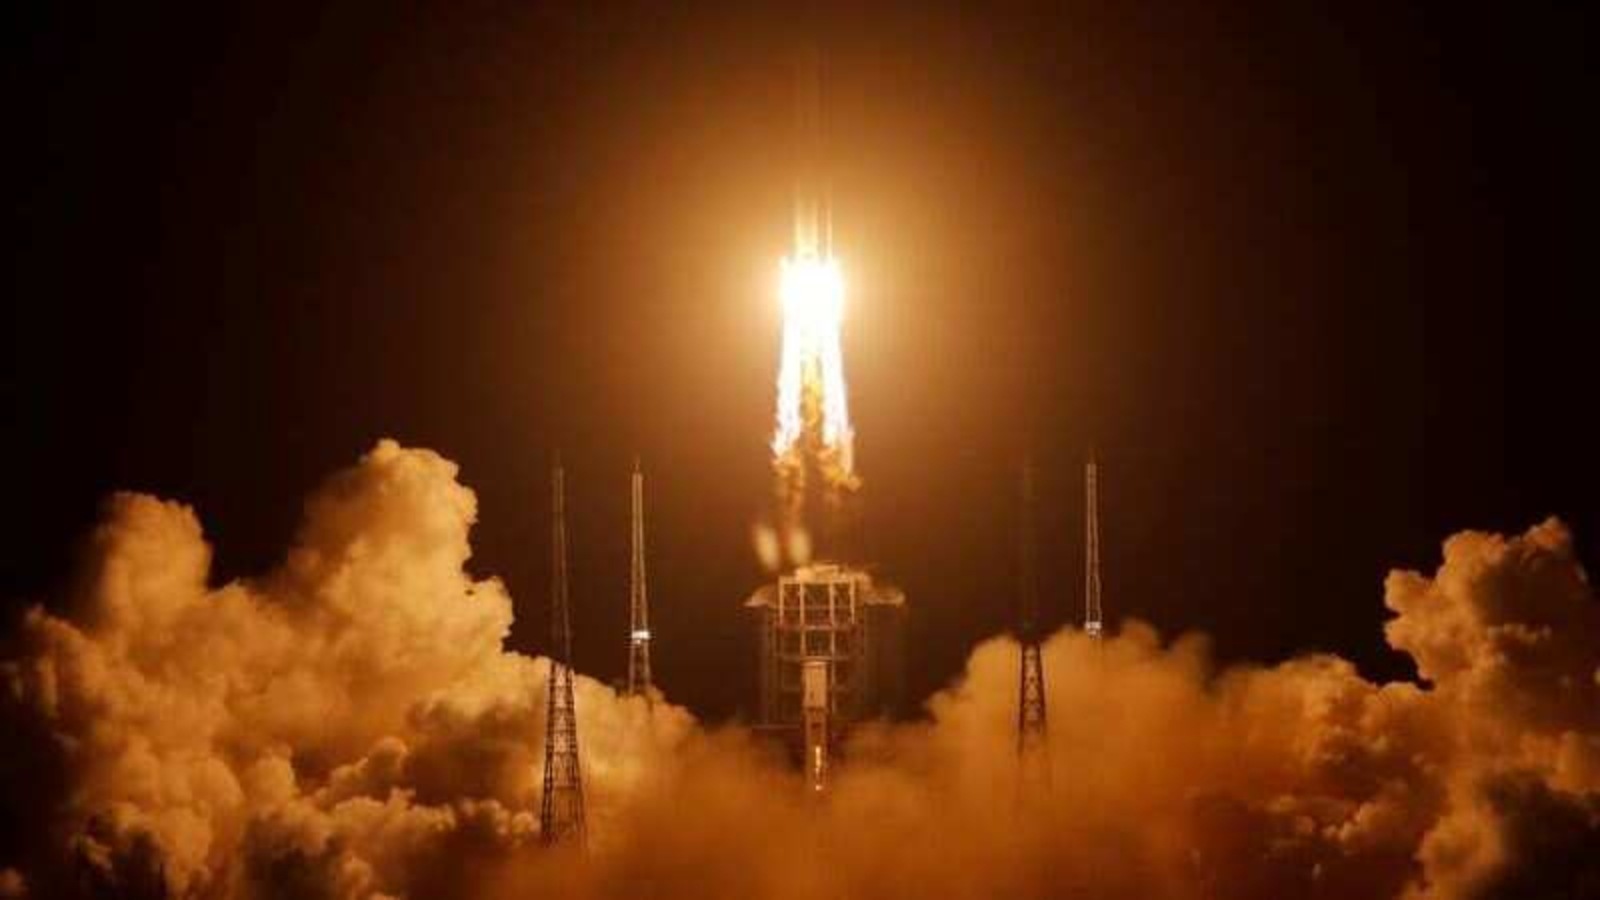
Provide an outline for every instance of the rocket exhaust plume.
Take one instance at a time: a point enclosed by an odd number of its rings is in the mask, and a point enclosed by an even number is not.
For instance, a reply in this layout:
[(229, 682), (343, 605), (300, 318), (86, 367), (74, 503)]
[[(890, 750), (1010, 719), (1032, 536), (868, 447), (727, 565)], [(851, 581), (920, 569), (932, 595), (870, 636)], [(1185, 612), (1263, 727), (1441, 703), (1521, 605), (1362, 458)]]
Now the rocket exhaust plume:
[(781, 263), (779, 287), (783, 326), (772, 449), (780, 516), (779, 539), (783, 557), (795, 564), (809, 562), (812, 547), (804, 510), (813, 472), (818, 479), (830, 514), (836, 517), (845, 497), (860, 487), (854, 462), (854, 434), (850, 419), (841, 340), (847, 287), (840, 262), (833, 255), (831, 210), (824, 181), (822, 121), (820, 95), (820, 66), (814, 53), (803, 60), (797, 81), (797, 152), (799, 176), (797, 184), (793, 252)]
[(828, 454), (834, 464), (830, 469), (841, 481), (853, 475), (852, 437), (840, 339), (845, 296), (844, 278), (837, 260), (804, 250), (782, 262), (780, 289), (783, 317), (782, 355), (779, 369), (776, 428), (772, 444), (774, 455), (780, 459), (800, 451), (802, 439), (811, 441), (816, 450)]
[(807, 474), (811, 471), (818, 473), (831, 506), (860, 485), (854, 470), (853, 431), (850, 421), (840, 338), (845, 290), (841, 269), (834, 258), (799, 253), (783, 262), (780, 294), (783, 308), (782, 352), (777, 381), (776, 426), (772, 445), (782, 507), (789, 526), (802, 526)]

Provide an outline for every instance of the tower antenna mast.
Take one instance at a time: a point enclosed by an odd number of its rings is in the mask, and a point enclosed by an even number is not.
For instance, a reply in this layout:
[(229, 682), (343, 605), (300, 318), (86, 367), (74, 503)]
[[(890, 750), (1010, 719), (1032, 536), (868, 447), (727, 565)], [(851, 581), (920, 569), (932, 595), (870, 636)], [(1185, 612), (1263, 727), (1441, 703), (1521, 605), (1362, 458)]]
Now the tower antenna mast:
[(1086, 465), (1086, 531), (1085, 602), (1084, 631), (1090, 637), (1098, 640), (1102, 636), (1103, 626), (1100, 561), (1100, 536), (1098, 506), (1098, 467), (1096, 455), (1092, 451)]
[(567, 538), (565, 525), (564, 474), (558, 455), (552, 473), (552, 533), (551, 640), (544, 755), (543, 786), (540, 815), (541, 839), (546, 845), (574, 842), (582, 849), (586, 844), (586, 823), (573, 680), (567, 561)]
[(636, 456), (631, 481), (631, 515), (630, 622), (627, 694), (631, 696), (642, 696), (649, 702), (653, 686), (650, 653), (651, 633), (649, 624), (645, 556), (644, 528), (643, 477), (640, 462)]
[(1039, 620), (1034, 523), (1035, 490), (1033, 465), (1031, 460), (1024, 463), (1021, 479), (1020, 566), (1020, 593), (1018, 635), (1021, 651), (1020, 683), (1018, 717), (1018, 752), (1024, 777), (1031, 780), (1042, 771), (1043, 781), (1048, 782), (1048, 771), (1045, 747), (1047, 736), (1046, 701)]

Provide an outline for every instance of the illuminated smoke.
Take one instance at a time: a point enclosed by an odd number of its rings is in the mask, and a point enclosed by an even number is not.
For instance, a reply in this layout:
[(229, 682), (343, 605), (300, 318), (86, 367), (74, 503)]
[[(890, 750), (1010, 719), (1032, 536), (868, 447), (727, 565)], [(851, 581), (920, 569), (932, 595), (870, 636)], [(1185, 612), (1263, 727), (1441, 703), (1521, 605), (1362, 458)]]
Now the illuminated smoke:
[(544, 663), (503, 649), (513, 606), (501, 583), (466, 573), (475, 501), (447, 460), (386, 442), (316, 492), (285, 562), (259, 579), (210, 585), (210, 550), (190, 509), (136, 494), (113, 497), (62, 612), (29, 611), (0, 673), (9, 759), (0, 793), (10, 822), (28, 821), (31, 844), (0, 848), (0, 894), (249, 898), (750, 896), (804, 899), (829, 897), (1436, 898), (1595, 896), (1600, 863), (1600, 608), (1559, 522), (1510, 538), (1466, 532), (1449, 540), (1437, 574), (1394, 573), (1385, 585), (1390, 645), (1412, 656), (1425, 683), (1373, 684), (1336, 656), (1307, 656), (1269, 667), (1215, 668), (1201, 636), (1168, 641), (1136, 622), (1098, 644), (1068, 630), (1045, 643), (1054, 790), (1045, 803), (1018, 803), (1015, 758), (1016, 644), (1003, 638), (979, 643), (957, 682), (928, 701), (926, 722), (862, 726), (846, 748), (827, 802), (812, 804), (779, 752), (738, 726), (708, 731), (659, 697), (652, 710), (584, 677), (577, 684), (594, 845), (586, 860), (541, 848), (535, 839)]
[[(142, 495), (117, 494), (89, 542), (85, 570), (61, 617), (33, 608), (21, 624), (25, 652), (0, 672), (17, 712), (47, 733), (39, 757), (65, 769), (61, 795), (32, 798), (31, 818), (49, 823), (53, 840), (33, 866), (55, 897), (74, 884), (115, 896), (137, 895), (155, 885), (175, 897), (438, 895), (422, 887), (451, 873), (475, 853), (502, 855), (528, 843), (534, 829), (546, 664), (502, 649), (512, 621), (512, 602), (498, 579), (476, 580), (465, 572), (476, 497), (455, 481), (456, 466), (434, 454), (385, 442), (314, 494), (286, 561), (264, 577), (215, 587), (208, 584), (211, 554), (191, 509)], [(617, 699), (601, 684), (580, 677), (576, 691), (598, 824), (603, 824), (611, 794), (638, 778), (690, 725), (678, 708)]]

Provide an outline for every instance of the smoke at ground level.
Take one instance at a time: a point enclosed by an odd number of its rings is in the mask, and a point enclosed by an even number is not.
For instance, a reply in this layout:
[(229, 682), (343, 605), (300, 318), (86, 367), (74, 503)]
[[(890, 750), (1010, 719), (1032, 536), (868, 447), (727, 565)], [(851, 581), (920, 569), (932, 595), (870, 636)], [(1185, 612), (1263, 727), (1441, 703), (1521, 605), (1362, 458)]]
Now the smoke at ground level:
[(316, 491), (283, 562), (261, 577), (212, 587), (209, 549), (192, 509), (143, 495), (111, 497), (69, 595), (24, 617), (0, 674), (6, 723), (0, 897), (378, 898), (575, 896), (1284, 898), (1600, 897), (1600, 612), (1563, 524), (1549, 520), (1514, 538), (1468, 532), (1450, 538), (1434, 575), (1396, 571), (1385, 582), (1388, 644), (1412, 657), (1424, 683), (1372, 684), (1337, 656), (1307, 656), (1274, 666), (1215, 667), (1201, 635), (1169, 640), (1137, 622), (1099, 644), (1064, 630), (1044, 646), (1050, 713), (1048, 792), (1019, 790), (1014, 729), (1018, 647), (1005, 637), (980, 642), (959, 679), (927, 701), (927, 721), (857, 728), (825, 801), (811, 801), (780, 751), (738, 727), (708, 728), (661, 696), (651, 705), (580, 677), (577, 696), (592, 841), (587, 855), (543, 849), (536, 840), (545, 662), (505, 650), (513, 602), (500, 582), (466, 574), (476, 502), (447, 459), (386, 441)]

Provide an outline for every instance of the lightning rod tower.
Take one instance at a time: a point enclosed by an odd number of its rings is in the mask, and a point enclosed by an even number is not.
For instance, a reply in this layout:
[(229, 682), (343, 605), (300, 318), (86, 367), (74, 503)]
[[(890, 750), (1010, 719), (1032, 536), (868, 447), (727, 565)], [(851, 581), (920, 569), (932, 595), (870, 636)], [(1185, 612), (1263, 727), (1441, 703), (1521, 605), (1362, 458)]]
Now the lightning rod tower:
[(1021, 651), (1021, 661), (1018, 724), (1018, 752), (1025, 776), (1031, 778), (1043, 760), (1047, 734), (1046, 701), (1041, 649), (1041, 629), (1039, 625), (1038, 594), (1034, 524), (1034, 475), (1032, 462), (1024, 462), (1021, 481), (1020, 566), (1020, 601), (1018, 635)]
[(552, 472), (553, 518), (552, 536), (551, 633), (550, 665), (548, 683), (544, 768), (540, 818), (542, 843), (549, 845), (571, 842), (582, 848), (586, 845), (585, 810), (573, 685), (564, 498), (564, 474), (558, 457)]
[(1098, 507), (1098, 467), (1095, 455), (1092, 451), (1086, 465), (1086, 521), (1085, 604), (1084, 631), (1088, 636), (1097, 640), (1101, 638), (1103, 630), (1100, 561), (1100, 537)]
[(631, 696), (643, 696), (649, 703), (652, 680), (650, 647), (651, 633), (649, 625), (644, 536), (643, 477), (639, 461), (636, 456), (631, 483), (632, 494), (631, 541), (632, 554), (630, 574), (630, 622), (627, 694)]

